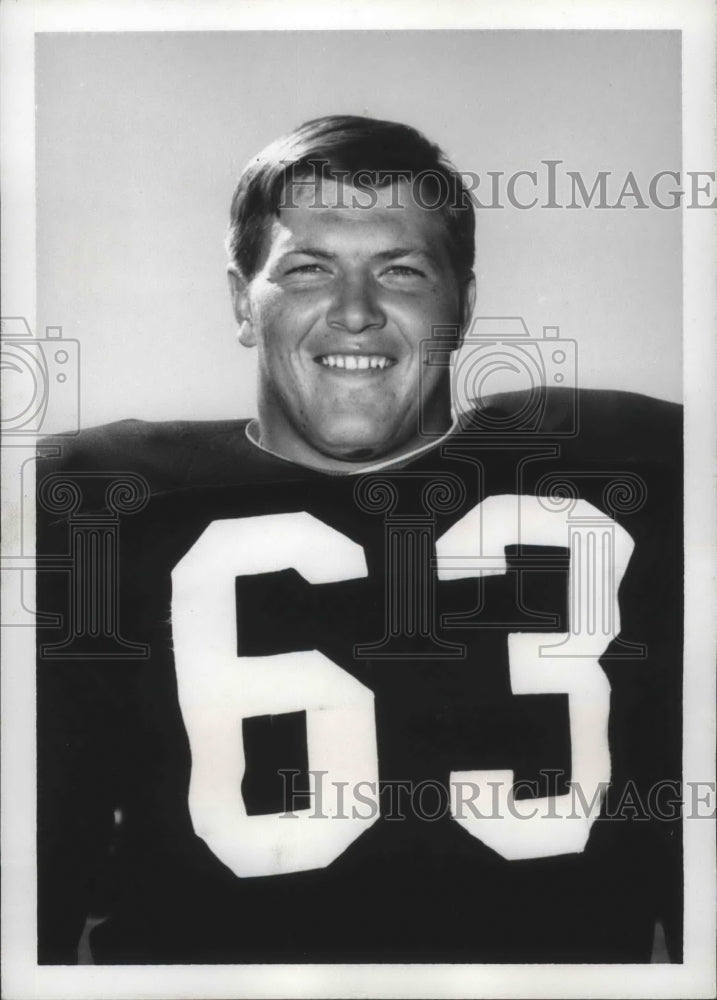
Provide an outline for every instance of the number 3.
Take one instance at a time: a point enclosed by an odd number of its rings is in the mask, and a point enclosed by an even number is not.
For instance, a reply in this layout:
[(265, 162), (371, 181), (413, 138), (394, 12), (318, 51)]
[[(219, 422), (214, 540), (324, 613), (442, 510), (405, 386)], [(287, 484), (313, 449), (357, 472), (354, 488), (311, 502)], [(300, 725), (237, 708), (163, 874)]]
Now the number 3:
[[(570, 630), (568, 634), (511, 633), (508, 637), (509, 671), (514, 694), (568, 693), (572, 765), (571, 781), (591, 804), (581, 817), (571, 811), (576, 804), (571, 794), (518, 801), (512, 795), (513, 770), (451, 772), (451, 808), (455, 820), (477, 838), (510, 861), (583, 851), (592, 825), (601, 808), (602, 793), (610, 780), (608, 733), (610, 685), (597, 660), (620, 630), (617, 590), (635, 545), (627, 532), (586, 501), (576, 500), (568, 518), (563, 510), (550, 510), (544, 497), (504, 495), (487, 498), (448, 530), (437, 543), (438, 577), (444, 580), (506, 572), (505, 547), (515, 543), (569, 548), (570, 552), (569, 584)], [(468, 810), (459, 793), (467, 785), (477, 788), (475, 812)]]

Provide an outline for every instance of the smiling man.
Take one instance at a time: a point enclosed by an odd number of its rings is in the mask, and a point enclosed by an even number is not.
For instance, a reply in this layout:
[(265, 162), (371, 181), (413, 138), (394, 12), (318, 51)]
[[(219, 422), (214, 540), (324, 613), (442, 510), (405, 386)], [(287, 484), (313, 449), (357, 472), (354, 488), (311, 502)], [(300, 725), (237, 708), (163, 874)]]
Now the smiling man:
[(258, 352), (258, 419), (151, 423), (133, 420), (84, 431), (59, 457), (38, 464), (38, 799), (38, 952), (40, 963), (74, 963), (86, 927), (95, 963), (647, 962), (664, 936), (674, 962), (681, 956), (680, 747), (680, 419), (677, 406), (628, 394), (544, 387), (490, 401), (462, 416), (451, 409), (451, 359), (474, 310), (474, 213), (457, 171), (438, 148), (408, 125), (333, 115), (307, 123), (251, 160), (239, 181), (231, 207), (229, 280), (240, 342)]
[(310, 466), (348, 471), (356, 464), (398, 457), (427, 442), (418, 432), (448, 431), (451, 421), (450, 371), (447, 365), (427, 367), (425, 345), (435, 325), (454, 325), (459, 332), (470, 319), (474, 302), (474, 212), (456, 171), (437, 148), (407, 126), (361, 119), (334, 117), (308, 123), (252, 161), (237, 187), (232, 206), (230, 285), (242, 343), (259, 350), (259, 422), (262, 447)]

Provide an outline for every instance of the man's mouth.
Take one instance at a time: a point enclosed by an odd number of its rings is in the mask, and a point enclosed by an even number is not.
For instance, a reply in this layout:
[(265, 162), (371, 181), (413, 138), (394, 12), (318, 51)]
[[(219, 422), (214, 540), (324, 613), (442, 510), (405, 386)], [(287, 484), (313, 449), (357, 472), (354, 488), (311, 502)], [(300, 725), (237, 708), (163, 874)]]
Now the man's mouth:
[(380, 354), (328, 354), (315, 357), (316, 363), (328, 368), (339, 369), (347, 371), (381, 371), (396, 364), (395, 359)]

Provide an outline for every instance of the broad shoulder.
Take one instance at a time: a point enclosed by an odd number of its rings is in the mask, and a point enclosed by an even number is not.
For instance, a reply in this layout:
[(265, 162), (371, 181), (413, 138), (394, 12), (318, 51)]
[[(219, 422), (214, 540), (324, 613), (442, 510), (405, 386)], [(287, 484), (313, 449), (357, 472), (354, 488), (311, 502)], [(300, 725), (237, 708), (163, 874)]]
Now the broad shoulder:
[(533, 393), (527, 391), (497, 394), (487, 398), (473, 413), (472, 424), (486, 430), (488, 434), (541, 437), (560, 440), (565, 453), (573, 451), (596, 458), (626, 461), (676, 458), (682, 451), (682, 405), (640, 394), (617, 390), (565, 388), (545, 388)]
[(253, 449), (246, 438), (246, 420), (149, 422), (135, 419), (128, 419), (84, 430), (74, 437), (44, 439), (39, 446), (38, 474), (45, 475), (52, 473), (114, 475), (131, 475), (144, 477), (152, 492), (216, 483), (239, 482), (251, 472)]

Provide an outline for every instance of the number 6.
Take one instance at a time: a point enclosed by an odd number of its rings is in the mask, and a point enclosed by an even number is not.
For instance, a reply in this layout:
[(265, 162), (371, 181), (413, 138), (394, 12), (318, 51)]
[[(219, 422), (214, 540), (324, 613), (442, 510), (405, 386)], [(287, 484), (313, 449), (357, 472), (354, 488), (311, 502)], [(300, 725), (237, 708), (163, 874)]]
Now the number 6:
[[(378, 782), (376, 732), (372, 692), (317, 650), (238, 658), (235, 577), (293, 567), (314, 585), (367, 576), (365, 556), (361, 547), (307, 513), (287, 513), (213, 522), (173, 570), (172, 626), (179, 701), (192, 753), (189, 807), (194, 828), (220, 860), (239, 876), (272, 875), (324, 867), (335, 859), (377, 819), (377, 809), (367, 818), (353, 816), (352, 791), (359, 782)], [(287, 713), (306, 710), (309, 770), (326, 773), (328, 793), (322, 802), (323, 813), (248, 815), (240, 792), (245, 766), (241, 719), (259, 715)], [(330, 821), (339, 807), (337, 790), (343, 782), (347, 789), (345, 807), (351, 818)], [(314, 776), (310, 774), (310, 791), (315, 793)]]

